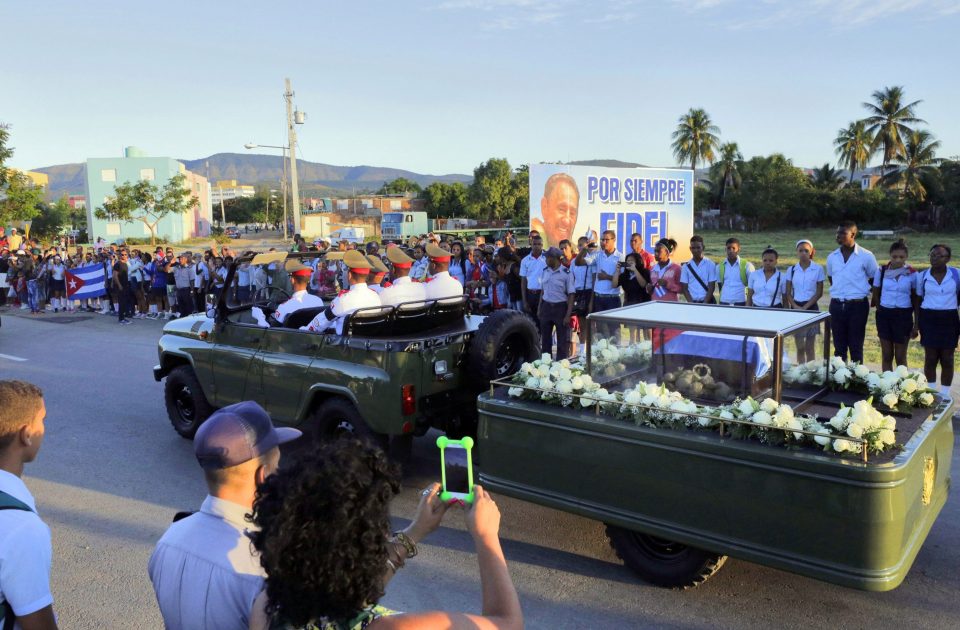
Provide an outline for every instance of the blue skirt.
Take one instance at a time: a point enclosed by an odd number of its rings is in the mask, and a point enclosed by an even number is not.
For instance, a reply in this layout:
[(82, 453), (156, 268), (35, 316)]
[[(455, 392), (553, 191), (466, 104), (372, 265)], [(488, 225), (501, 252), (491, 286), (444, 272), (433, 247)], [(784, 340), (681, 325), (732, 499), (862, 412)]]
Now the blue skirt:
[(921, 308), (919, 312), (918, 324), (921, 337), (921, 345), (925, 347), (944, 349), (952, 349), (956, 348), (960, 339), (960, 316), (956, 309), (940, 310), (925, 309)]

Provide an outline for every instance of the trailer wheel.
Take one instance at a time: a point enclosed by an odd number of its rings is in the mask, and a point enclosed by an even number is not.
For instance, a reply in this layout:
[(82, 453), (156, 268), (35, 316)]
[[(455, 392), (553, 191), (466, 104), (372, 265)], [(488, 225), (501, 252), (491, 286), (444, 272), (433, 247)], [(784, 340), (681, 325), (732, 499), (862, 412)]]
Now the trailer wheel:
[(714, 553), (608, 524), (606, 530), (611, 546), (624, 563), (646, 581), (659, 586), (678, 589), (686, 589), (698, 586), (715, 574), (725, 563), (727, 556)]
[(192, 368), (187, 365), (182, 365), (175, 368), (167, 375), (164, 390), (166, 407), (171, 424), (178, 434), (187, 439), (192, 439), (200, 426), (214, 410), (205, 397), (201, 386)]

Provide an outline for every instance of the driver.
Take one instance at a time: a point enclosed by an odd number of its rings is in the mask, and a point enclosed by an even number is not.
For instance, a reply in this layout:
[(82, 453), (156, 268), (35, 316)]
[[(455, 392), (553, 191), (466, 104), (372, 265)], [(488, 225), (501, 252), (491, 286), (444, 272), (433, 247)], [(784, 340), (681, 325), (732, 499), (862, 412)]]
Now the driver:
[(354, 249), (344, 253), (343, 262), (348, 270), (348, 282), (350, 286), (349, 290), (341, 291), (337, 298), (308, 324), (300, 329), (312, 332), (324, 332), (334, 327), (337, 334), (342, 334), (343, 321), (346, 316), (362, 308), (382, 306), (379, 296), (367, 286), (366, 282), (370, 269), (370, 264), (364, 255)]
[(304, 265), (298, 260), (293, 259), (286, 261), (285, 270), (289, 275), (294, 291), (288, 300), (279, 305), (277, 309), (273, 314), (273, 318), (283, 325), (292, 313), (305, 308), (321, 307), (325, 305), (320, 297), (308, 293), (307, 288), (313, 270), (309, 267)]

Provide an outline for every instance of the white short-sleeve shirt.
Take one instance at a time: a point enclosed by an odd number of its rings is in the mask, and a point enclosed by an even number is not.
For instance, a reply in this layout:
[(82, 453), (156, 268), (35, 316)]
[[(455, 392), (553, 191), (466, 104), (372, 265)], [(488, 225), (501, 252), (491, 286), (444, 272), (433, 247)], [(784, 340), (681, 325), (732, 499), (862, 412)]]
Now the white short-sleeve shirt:
[[(916, 274), (912, 268), (905, 266), (898, 269), (888, 269), (884, 272), (880, 267), (875, 274), (873, 282), (874, 287), (880, 288), (880, 306), (886, 308), (912, 308), (912, 293), (915, 287)], [(881, 287), (881, 274), (883, 278), (883, 282)]]
[(922, 298), (920, 307), (929, 310), (956, 310), (958, 306), (958, 289), (957, 278), (960, 273), (957, 269), (948, 267), (942, 282), (938, 282), (927, 269), (917, 274), (916, 287), (916, 294)]
[(707, 296), (706, 291), (697, 279), (692, 272), (696, 272), (696, 274), (705, 285), (709, 286), (710, 282), (716, 282), (717, 278), (717, 266), (712, 260), (704, 257), (698, 264), (692, 259), (683, 264), (680, 279), (681, 284), (685, 284), (690, 295), (694, 301), (701, 302), (705, 300)]
[(799, 263), (793, 265), (787, 272), (787, 278), (792, 284), (794, 301), (798, 303), (803, 303), (811, 299), (816, 293), (818, 283), (825, 281), (825, 273), (823, 267), (812, 260), (805, 270)]
[(595, 276), (596, 270), (595, 265), (587, 264), (589, 265), (577, 266), (571, 263), (570, 270), (573, 275), (575, 288), (579, 291), (584, 290), (592, 290), (594, 286)]
[(38, 611), (53, 604), (49, 583), (52, 553), (50, 530), (37, 514), (34, 499), (21, 478), (0, 469), (0, 490), (31, 508), (32, 512), (20, 510), (0, 510), (0, 598), (9, 603), (16, 615), (22, 617)]
[[(624, 261), (624, 255), (616, 249), (610, 255), (599, 249), (599, 251), (585, 255), (584, 262), (588, 265), (595, 265), (595, 269), (597, 273), (604, 272), (612, 277), (618, 273), (618, 268), (617, 263)], [(620, 295), (620, 287), (614, 287), (611, 279), (601, 279), (597, 278), (594, 285), (594, 292), (599, 295), (606, 296)]]
[(844, 261), (840, 247), (828, 254), (826, 266), (826, 274), (831, 280), (830, 295), (832, 299), (849, 300), (861, 299), (867, 297), (871, 290), (871, 281), (878, 268), (877, 262), (872, 252), (856, 244), (848, 260)]
[(756, 270), (751, 262), (743, 261), (739, 256), (735, 263), (730, 263), (726, 257), (719, 265), (717, 271), (718, 283), (719, 281), (719, 266), (724, 266), (724, 272), (723, 285), (720, 289), (720, 302), (725, 304), (745, 302), (746, 296), (746, 287), (742, 281), (740, 269), (740, 265), (744, 265), (748, 285), (750, 276)]
[(311, 294), (304, 290), (294, 292), (288, 300), (279, 305), (273, 316), (278, 321), (282, 323), (293, 313), (299, 310), (308, 308), (323, 307), (325, 302), (319, 297)]
[(519, 275), (527, 279), (527, 289), (537, 291), (541, 290), (541, 275), (546, 266), (546, 257), (543, 252), (539, 257), (535, 257), (530, 253), (521, 260)]
[(753, 290), (753, 294), (752, 301), (754, 306), (763, 307), (777, 306), (782, 304), (782, 299), (785, 289), (786, 280), (782, 272), (778, 270), (768, 279), (765, 275), (763, 269), (753, 271), (748, 278), (748, 287)]

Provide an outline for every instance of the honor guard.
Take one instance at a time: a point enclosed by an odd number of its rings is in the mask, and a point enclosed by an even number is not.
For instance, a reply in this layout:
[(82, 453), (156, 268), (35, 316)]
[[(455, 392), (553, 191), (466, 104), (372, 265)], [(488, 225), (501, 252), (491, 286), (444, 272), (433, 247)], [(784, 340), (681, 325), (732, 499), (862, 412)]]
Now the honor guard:
[[(384, 288), (381, 284), (388, 270), (378, 255), (374, 254), (366, 255), (366, 257), (370, 265), (370, 272), (367, 279), (368, 287), (379, 295)], [(384, 286), (389, 287), (389, 282)]]
[(363, 255), (355, 250), (351, 250), (344, 253), (343, 262), (348, 270), (348, 282), (350, 286), (349, 290), (342, 291), (325, 310), (320, 313), (306, 326), (300, 329), (315, 332), (324, 332), (334, 327), (337, 334), (342, 334), (343, 321), (346, 316), (362, 308), (381, 306), (379, 296), (367, 286), (366, 281), (367, 277), (370, 272), (370, 263)]
[(426, 298), (431, 300), (456, 297), (461, 297), (464, 293), (463, 285), (449, 274), (449, 267), (451, 259), (451, 253), (432, 243), (426, 246), (426, 254), (430, 259), (429, 269), (433, 276), (426, 282)]
[(426, 297), (425, 283), (414, 282), (409, 275), (415, 260), (406, 254), (398, 247), (390, 247), (387, 251), (387, 256), (393, 271), (393, 280), (390, 286), (385, 288), (380, 294), (382, 304), (393, 306), (408, 302), (424, 301)]
[(292, 259), (285, 262), (285, 270), (289, 275), (294, 290), (290, 298), (279, 306), (273, 314), (274, 319), (283, 324), (292, 313), (305, 308), (323, 307), (323, 300), (319, 297), (308, 293), (307, 287), (314, 270), (302, 264), (299, 260)]

